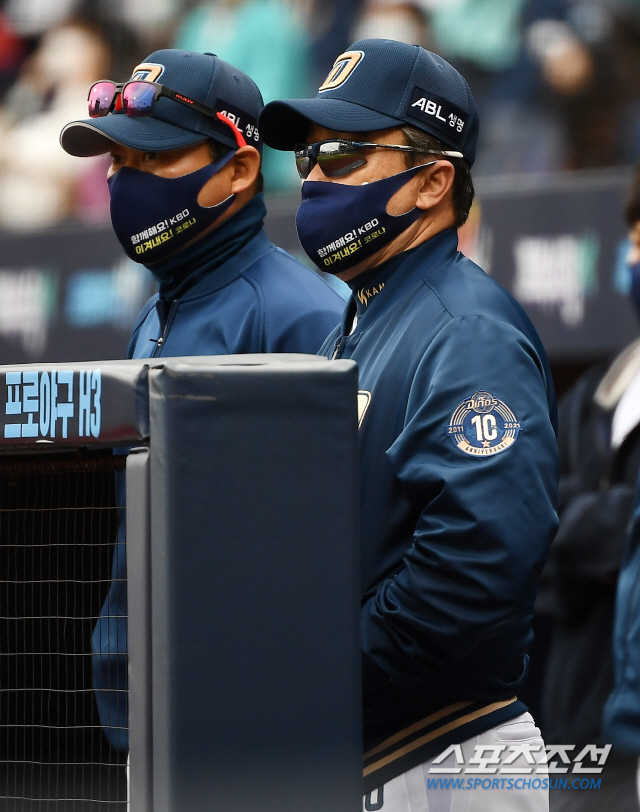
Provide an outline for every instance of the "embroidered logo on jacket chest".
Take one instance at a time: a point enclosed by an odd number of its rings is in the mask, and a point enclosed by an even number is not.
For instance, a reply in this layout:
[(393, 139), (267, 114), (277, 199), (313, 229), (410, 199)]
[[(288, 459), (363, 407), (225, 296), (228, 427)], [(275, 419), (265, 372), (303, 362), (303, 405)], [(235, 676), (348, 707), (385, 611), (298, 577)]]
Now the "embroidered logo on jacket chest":
[(364, 390), (360, 390), (357, 395), (358, 415), (358, 430), (361, 427), (366, 413), (369, 407), (371, 400), (371, 392)]
[(368, 288), (363, 288), (357, 291), (357, 297), (361, 304), (366, 307), (371, 299), (379, 293), (385, 287), (384, 283), (379, 283), (378, 286), (374, 285)]

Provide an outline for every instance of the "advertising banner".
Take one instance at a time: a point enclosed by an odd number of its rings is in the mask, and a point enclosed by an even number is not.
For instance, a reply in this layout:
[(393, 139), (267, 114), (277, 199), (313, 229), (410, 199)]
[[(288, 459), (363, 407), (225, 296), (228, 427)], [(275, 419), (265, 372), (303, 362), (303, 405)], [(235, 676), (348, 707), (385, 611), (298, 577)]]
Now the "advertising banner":
[[(628, 246), (623, 211), (631, 170), (621, 170), (479, 179), (476, 184), (478, 196), (469, 221), (460, 232), (460, 249), (511, 292), (525, 308), (539, 332), (552, 361), (577, 361), (602, 358), (616, 353), (637, 335), (638, 325), (627, 295), (630, 282), (625, 262)], [(70, 227), (35, 233), (0, 235), (0, 363), (26, 363), (125, 358), (129, 334), (138, 312), (156, 287), (147, 268), (126, 258), (110, 227)], [(304, 262), (309, 263), (298, 242), (294, 224), (298, 195), (268, 197), (267, 233), (272, 240)]]

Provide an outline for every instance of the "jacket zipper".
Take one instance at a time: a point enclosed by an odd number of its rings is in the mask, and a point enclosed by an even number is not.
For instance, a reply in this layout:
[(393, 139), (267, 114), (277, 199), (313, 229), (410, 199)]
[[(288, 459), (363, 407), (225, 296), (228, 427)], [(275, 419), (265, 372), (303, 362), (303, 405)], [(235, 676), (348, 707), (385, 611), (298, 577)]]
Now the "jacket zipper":
[(168, 332), (171, 321), (172, 313), (174, 312), (175, 302), (176, 301), (172, 302), (162, 334), (156, 341), (156, 347), (154, 350), (152, 357), (158, 357)]
[[(352, 302), (349, 306), (349, 314), (345, 317), (344, 334), (338, 337), (331, 360), (334, 360), (342, 357), (347, 341), (353, 330), (353, 322), (357, 317), (357, 310)], [(349, 315), (353, 312), (353, 316), (349, 322)], [(352, 326), (351, 330), (347, 327), (350, 323)]]

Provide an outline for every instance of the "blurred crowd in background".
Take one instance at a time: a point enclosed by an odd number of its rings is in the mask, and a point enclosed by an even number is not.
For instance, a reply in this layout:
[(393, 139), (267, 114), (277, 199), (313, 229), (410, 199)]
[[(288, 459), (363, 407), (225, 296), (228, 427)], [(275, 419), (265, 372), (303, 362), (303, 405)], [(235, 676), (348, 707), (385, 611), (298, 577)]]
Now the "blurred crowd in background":
[[(341, 51), (358, 38), (387, 37), (423, 45), (450, 60), (468, 79), (480, 110), (481, 132), (476, 175), (585, 169), (629, 164), (640, 158), (640, 0), (153, 0), (0, 0), (0, 229), (28, 229), (73, 220), (103, 222), (108, 216), (108, 196), (105, 178), (106, 157), (80, 161), (64, 153), (58, 145), (59, 129), (71, 119), (86, 117), (87, 86), (99, 79), (127, 80), (133, 67), (152, 51), (166, 46), (213, 52), (248, 73), (258, 83), (266, 100), (312, 95)], [(291, 156), (268, 151), (265, 160), (266, 190), (274, 192), (295, 189), (298, 183)]]

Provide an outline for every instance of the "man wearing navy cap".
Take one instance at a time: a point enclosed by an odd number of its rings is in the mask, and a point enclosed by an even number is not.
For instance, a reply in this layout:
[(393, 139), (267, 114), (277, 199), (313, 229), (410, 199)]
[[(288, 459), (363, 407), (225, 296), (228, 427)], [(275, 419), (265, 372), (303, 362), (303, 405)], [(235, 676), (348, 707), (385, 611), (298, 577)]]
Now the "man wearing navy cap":
[(342, 321), (319, 351), (329, 357), (355, 359), (360, 375), (362, 590), (361, 618), (364, 731), (364, 809), (388, 812), (548, 811), (548, 779), (543, 740), (517, 694), (526, 678), (536, 583), (557, 525), (555, 506), (557, 486), (556, 403), (549, 365), (540, 340), (526, 315), (509, 294), (457, 250), (457, 228), (466, 221), (474, 194), (470, 171), (475, 155), (479, 118), (465, 78), (441, 58), (417, 46), (386, 40), (363, 40), (338, 57), (315, 99), (272, 101), (261, 113), (258, 125), (267, 145), (294, 152), (303, 183), (297, 225), (300, 243), (317, 266), (346, 280), (354, 293)]
[(159, 294), (147, 302), (135, 325), (129, 349), (129, 357), (260, 352), (315, 352), (339, 318), (343, 303), (322, 279), (269, 242), (262, 229), (265, 214), (260, 167), (262, 144), (256, 122), (263, 103), (259, 89), (250, 77), (213, 55), (165, 49), (151, 54), (124, 85), (108, 81), (96, 82), (89, 91), (89, 119), (69, 123), (61, 132), (61, 144), (67, 152), (82, 157), (110, 152), (113, 161), (108, 173), (113, 227), (128, 257), (147, 266), (158, 283)]
[[(128, 358), (267, 352), (316, 353), (329, 332), (339, 321), (344, 302), (319, 276), (270, 243), (263, 231), (264, 207), (260, 169), (262, 143), (256, 122), (263, 103), (259, 88), (247, 75), (213, 55), (163, 49), (148, 56), (125, 85), (106, 80), (95, 83), (89, 91), (89, 119), (68, 123), (61, 133), (61, 146), (74, 156), (89, 156), (110, 152), (113, 161), (108, 175), (111, 198), (111, 216), (114, 230), (128, 256), (151, 270), (160, 291), (144, 307), (134, 327), (128, 350)], [(113, 581), (93, 636), (95, 685), (103, 729), (114, 748), (128, 750), (126, 691), (127, 681), (127, 647), (124, 528), (122, 521), (113, 566)], [(120, 504), (124, 504), (124, 484), (121, 480)]]

